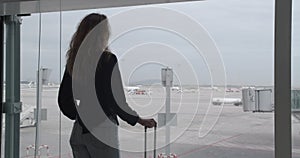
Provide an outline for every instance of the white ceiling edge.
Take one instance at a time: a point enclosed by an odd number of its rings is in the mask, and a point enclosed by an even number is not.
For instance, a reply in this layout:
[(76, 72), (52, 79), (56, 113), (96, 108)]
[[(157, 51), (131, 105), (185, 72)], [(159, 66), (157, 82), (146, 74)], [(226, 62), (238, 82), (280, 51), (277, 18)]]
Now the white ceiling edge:
[(166, 3), (181, 2), (185, 2), (198, 1), (196, 0), (3, 0), (1, 1), (0, 2), (0, 15), (8, 15), (23, 14), (51, 12), (62, 11), (76, 10), (93, 9), (102, 8), (117, 7), (134, 6), (138, 5), (157, 4)]

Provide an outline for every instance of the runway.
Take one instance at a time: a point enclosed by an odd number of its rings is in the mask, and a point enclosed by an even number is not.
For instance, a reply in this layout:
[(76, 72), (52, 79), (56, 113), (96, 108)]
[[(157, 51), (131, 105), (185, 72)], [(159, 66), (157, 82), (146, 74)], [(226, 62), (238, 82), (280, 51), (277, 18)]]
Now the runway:
[[(251, 158), (255, 157), (262, 158), (270, 158), (274, 157), (274, 112), (261, 113), (243, 112), (242, 106), (237, 106), (230, 104), (221, 105), (221, 106), (211, 104), (212, 97), (224, 97), (241, 98), (241, 92), (237, 92), (225, 93), (224, 89), (217, 90), (200, 87), (188, 87), (181, 92), (172, 91), (171, 112), (177, 113), (177, 125), (171, 128), (171, 152), (176, 154), (180, 158), (220, 158)], [(60, 117), (60, 112), (57, 103), (57, 94), (58, 88), (45, 88), (43, 92), (42, 107), (47, 109), (47, 120), (41, 123), (40, 145), (45, 145), (41, 150), (41, 157), (56, 158), (56, 157), (67, 158), (72, 157), (69, 141), (70, 134), (73, 122), (61, 115), (61, 124), (59, 123)], [(163, 88), (159, 87), (144, 87), (144, 89), (151, 90), (151, 94), (147, 95), (134, 95), (126, 94), (128, 104), (134, 109), (143, 117), (153, 117), (157, 119), (157, 113), (164, 112), (164, 102), (165, 92)], [(139, 125), (133, 127), (120, 120), (119, 136), (121, 153), (121, 158), (139, 158), (143, 157), (144, 134), (143, 127)], [(27, 148), (34, 143), (35, 137), (35, 127), (29, 127), (27, 128), (21, 128), (21, 142), (20, 149), (21, 157), (32, 157), (33, 153), (32, 149)], [(300, 121), (293, 119), (293, 158), (300, 158)], [(35, 106), (36, 98), (36, 93), (34, 88), (23, 88), (21, 92), (21, 99), (24, 104)], [(157, 153), (164, 153), (165, 127), (159, 127), (157, 132)], [(149, 128), (148, 143), (149, 150), (147, 155), (152, 155), (153, 145), (153, 132)], [(61, 137), (61, 146), (59, 140)], [(46, 145), (49, 150), (47, 152)]]

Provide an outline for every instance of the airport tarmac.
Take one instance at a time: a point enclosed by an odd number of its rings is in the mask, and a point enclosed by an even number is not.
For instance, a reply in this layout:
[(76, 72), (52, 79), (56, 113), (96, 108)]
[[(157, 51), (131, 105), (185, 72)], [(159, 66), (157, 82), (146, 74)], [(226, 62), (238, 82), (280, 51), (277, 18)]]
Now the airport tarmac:
[[(171, 152), (176, 154), (180, 158), (251, 158), (255, 157), (264, 158), (270, 158), (274, 157), (274, 112), (269, 112), (261, 113), (243, 112), (242, 106), (236, 106), (232, 104), (228, 104), (221, 106), (211, 104), (212, 97), (222, 97), (225, 93), (224, 89), (218, 90), (206, 88), (187, 88), (181, 92), (176, 91), (172, 91), (171, 96), (171, 112), (177, 113), (177, 125), (171, 127)], [(42, 108), (47, 108), (47, 120), (41, 122), (40, 144), (44, 145), (41, 150), (41, 157), (62, 158), (71, 158), (72, 156), (69, 140), (73, 122), (61, 115), (61, 131), (59, 122), (60, 114), (57, 104), (57, 94), (58, 88), (44, 88), (42, 102)], [(134, 109), (143, 117), (153, 117), (157, 120), (157, 113), (164, 112), (165, 92), (162, 87), (143, 87), (147, 90), (151, 91), (151, 95), (134, 95), (126, 94), (128, 104)], [(121, 158), (142, 158), (144, 146), (144, 131), (143, 127), (139, 125), (133, 127), (120, 120), (119, 136), (121, 153)], [(35, 127), (28, 127), (26, 128), (21, 128), (20, 152), (22, 157), (33, 157), (33, 149), (29, 146), (35, 143)], [(293, 119), (293, 158), (300, 158), (300, 121)], [(34, 88), (23, 88), (21, 92), (21, 99), (24, 104), (35, 106), (36, 102), (36, 93)], [(157, 136), (157, 153), (163, 153), (165, 143), (165, 126), (158, 127)], [(149, 128), (148, 143), (149, 150), (148, 155), (152, 157), (153, 141), (153, 130)], [(225, 97), (236, 98), (241, 98), (241, 92), (226, 93)], [(61, 147), (59, 144), (59, 139), (61, 139)]]

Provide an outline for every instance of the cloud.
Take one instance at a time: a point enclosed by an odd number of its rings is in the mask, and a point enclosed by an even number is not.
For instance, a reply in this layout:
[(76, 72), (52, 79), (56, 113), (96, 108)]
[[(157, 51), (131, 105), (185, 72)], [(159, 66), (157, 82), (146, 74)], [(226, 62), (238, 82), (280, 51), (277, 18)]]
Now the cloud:
[[(273, 67), (274, 19), (274, 4), (273, 0), (257, 0), (251, 1), (229, 0), (211, 0), (209, 1), (160, 5), (158, 6), (174, 9), (186, 14), (198, 22), (205, 27), (215, 41), (223, 57), (228, 74), (228, 82), (231, 84), (272, 84), (273, 80)], [(48, 13), (42, 15), (42, 25), (43, 29), (42, 34), (42, 63), (54, 69), (52, 73), (52, 79), (58, 82), (59, 44), (59, 13)], [(37, 61), (36, 57), (38, 45), (38, 30), (39, 18), (37, 14), (33, 14), (32, 16), (24, 18), (22, 26), (22, 58), (25, 73), (23, 73), (22, 78), (34, 78), (35, 74), (32, 69)], [(73, 11), (63, 12), (62, 31), (62, 59), (64, 64), (64, 56), (71, 38), (80, 20), (87, 14), (91, 12), (99, 12), (107, 14), (109, 16), (130, 9), (131, 7), (124, 8), (104, 9), (99, 9), (79, 11)], [(299, 14), (300, 2), (294, 1), (294, 36), (293, 40), (295, 44), (293, 50), (296, 56), (300, 49), (296, 43), (300, 43), (300, 18)], [(157, 41), (161, 41), (153, 34), (148, 32), (137, 35), (131, 36), (131, 40), (124, 38), (123, 44), (116, 45), (113, 49), (120, 54), (126, 49), (126, 45), (142, 37), (146, 37)], [(161, 40), (169, 40), (170, 43), (179, 47), (184, 47), (186, 46), (182, 41), (170, 36), (162, 35)], [(125, 19), (119, 24), (121, 28), (123, 23), (132, 19)], [(197, 65), (197, 60), (191, 60), (193, 64)], [(257, 73), (249, 73), (249, 71), (254, 72), (262, 72), (261, 74)], [(198, 64), (198, 69), (202, 68)], [(200, 71), (198, 76), (201, 76)]]

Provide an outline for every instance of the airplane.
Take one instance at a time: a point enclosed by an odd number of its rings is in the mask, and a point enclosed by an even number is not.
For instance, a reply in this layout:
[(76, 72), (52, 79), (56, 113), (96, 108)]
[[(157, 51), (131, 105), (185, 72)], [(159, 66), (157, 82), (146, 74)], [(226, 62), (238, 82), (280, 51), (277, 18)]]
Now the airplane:
[(176, 86), (175, 86), (170, 89), (173, 91), (177, 91), (175, 92), (181, 93), (182, 91), (182, 89), (180, 87)]
[(240, 89), (236, 88), (230, 88), (226, 89), (226, 92), (240, 92)]
[(133, 92), (141, 89), (139, 88), (141, 87), (133, 86), (128, 86), (124, 88), (127, 92)]
[(212, 90), (216, 91), (220, 91), (218, 87), (211, 87)]
[(211, 87), (201, 87), (201, 89), (208, 90), (219, 91), (221, 90), (217, 87), (213, 86)]
[(238, 98), (213, 98), (212, 100), (212, 104), (214, 105), (229, 104), (234, 104), (236, 106), (242, 105), (242, 99)]

